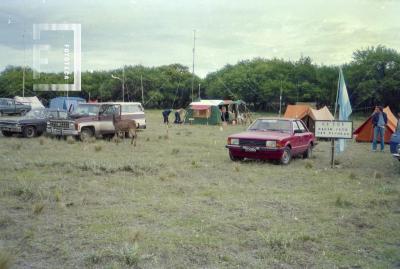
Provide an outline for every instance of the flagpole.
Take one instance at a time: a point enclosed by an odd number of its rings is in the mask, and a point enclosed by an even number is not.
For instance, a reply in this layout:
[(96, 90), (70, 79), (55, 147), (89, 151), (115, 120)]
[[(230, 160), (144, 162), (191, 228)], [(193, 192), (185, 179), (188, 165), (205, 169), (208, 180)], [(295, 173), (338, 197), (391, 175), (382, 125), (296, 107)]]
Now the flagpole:
[[(338, 97), (340, 84), (341, 74), (341, 67), (339, 67), (339, 76), (337, 84), (337, 89), (335, 101), (334, 119), (335, 121), (336, 117), (337, 110), (338, 104)], [(331, 140), (331, 168), (334, 168), (335, 152), (335, 140), (333, 137)]]

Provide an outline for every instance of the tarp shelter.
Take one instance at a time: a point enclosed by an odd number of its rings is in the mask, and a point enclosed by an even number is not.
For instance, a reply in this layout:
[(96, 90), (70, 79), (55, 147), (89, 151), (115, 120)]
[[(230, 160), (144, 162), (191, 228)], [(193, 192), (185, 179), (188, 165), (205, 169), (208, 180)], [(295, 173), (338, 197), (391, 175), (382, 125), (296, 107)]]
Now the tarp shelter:
[(334, 117), (326, 106), (318, 110), (314, 109), (307, 105), (288, 105), (285, 114), (284, 113), (284, 118), (291, 118), (300, 119), (305, 123), (307, 127), (311, 132), (315, 132), (315, 121), (320, 120), (334, 120)]
[(36, 96), (32, 97), (25, 97), (15, 96), (14, 99), (16, 101), (22, 103), (26, 105), (30, 105), (32, 110), (39, 109), (40, 109), (44, 108), (43, 104), (40, 101)]
[(238, 117), (240, 105), (245, 105), (244, 101), (238, 100), (239, 101), (225, 100), (202, 100), (190, 103), (185, 116), (185, 123), (202, 124), (209, 124), (214, 125), (222, 123), (221, 115), (221, 111), (222, 107), (226, 107), (225, 108), (231, 116), (226, 119), (230, 121)]
[(78, 97), (57, 97), (52, 99), (51, 98), (49, 107), (53, 109), (57, 109), (61, 110), (72, 111), (76, 108), (79, 103), (86, 103), (86, 100), (82, 98)]
[[(354, 131), (355, 138), (357, 142), (372, 142), (373, 138), (373, 134), (372, 115), (363, 123), (363, 124)], [(385, 107), (383, 111), (387, 114), (388, 122), (387, 121), (387, 126), (385, 131), (384, 140), (385, 143), (389, 143), (392, 135), (395, 132), (397, 124), (397, 120), (393, 113), (391, 111), (389, 107)], [(379, 137), (377, 141), (380, 141)]]

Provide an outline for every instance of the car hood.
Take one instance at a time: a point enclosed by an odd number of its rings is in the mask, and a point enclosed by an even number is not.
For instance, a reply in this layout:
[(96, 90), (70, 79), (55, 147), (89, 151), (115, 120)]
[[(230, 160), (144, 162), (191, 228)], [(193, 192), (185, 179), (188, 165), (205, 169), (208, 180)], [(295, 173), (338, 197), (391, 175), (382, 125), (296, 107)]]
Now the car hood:
[(228, 136), (231, 138), (253, 139), (262, 140), (282, 140), (290, 137), (291, 135), (288, 133), (269, 131), (247, 131), (241, 133), (235, 134)]
[(39, 121), (46, 121), (46, 119), (40, 118), (27, 117), (21, 116), (21, 117), (3, 118), (0, 121), (0, 123), (5, 124), (12, 124), (28, 122)]

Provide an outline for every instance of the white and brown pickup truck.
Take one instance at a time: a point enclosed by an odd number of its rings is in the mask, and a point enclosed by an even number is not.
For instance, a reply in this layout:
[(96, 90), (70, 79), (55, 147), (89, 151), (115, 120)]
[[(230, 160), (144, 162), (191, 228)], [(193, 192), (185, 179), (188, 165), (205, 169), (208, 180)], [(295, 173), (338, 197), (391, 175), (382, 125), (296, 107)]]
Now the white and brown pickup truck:
[(70, 115), (69, 119), (53, 119), (48, 121), (46, 130), (48, 134), (56, 136), (72, 136), (79, 137), (82, 141), (90, 137), (96, 137), (101, 136), (105, 137), (114, 135), (115, 131), (113, 123), (113, 119), (117, 109), (121, 119), (132, 119), (136, 121), (138, 128), (145, 129), (146, 125), (145, 113), (141, 103), (133, 102), (108, 102), (104, 103), (91, 103), (79, 104), (74, 113)]

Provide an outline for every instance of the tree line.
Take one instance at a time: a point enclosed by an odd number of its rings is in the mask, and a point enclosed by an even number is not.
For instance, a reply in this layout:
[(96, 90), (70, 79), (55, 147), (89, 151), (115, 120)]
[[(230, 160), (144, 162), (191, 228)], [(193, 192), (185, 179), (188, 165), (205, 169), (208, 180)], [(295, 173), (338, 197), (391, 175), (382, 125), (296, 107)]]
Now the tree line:
[[(271, 59), (257, 58), (241, 61), (233, 65), (227, 65), (215, 72), (209, 74), (204, 78), (192, 75), (188, 67), (178, 64), (174, 64), (156, 67), (147, 67), (139, 65), (104, 71), (82, 72), (82, 91), (67, 93), (71, 96), (78, 96), (102, 101), (117, 100), (122, 100), (122, 81), (111, 76), (122, 78), (125, 74), (125, 101), (142, 101), (142, 88), (145, 108), (172, 108), (185, 107), (194, 99), (198, 99), (198, 86), (201, 85), (201, 98), (228, 99), (240, 99), (245, 101), (251, 109), (265, 111), (277, 111), (281, 93), (283, 105), (299, 102), (315, 102), (318, 107), (326, 105), (332, 109), (336, 98), (338, 75), (338, 66), (317, 65), (308, 57), (302, 57), (296, 61), (288, 61), (280, 59)], [(370, 111), (374, 105), (389, 105), (393, 111), (400, 111), (400, 54), (396, 50), (382, 46), (378, 46), (355, 51), (351, 62), (342, 65), (344, 75), (351, 102), (354, 111)], [(22, 96), (23, 67), (7, 66), (0, 74), (0, 97), (7, 97)], [(36, 95), (43, 99), (48, 99), (67, 94), (63, 92), (33, 92), (33, 83), (39, 83), (33, 80), (33, 70), (28, 67), (25, 71), (25, 96)], [(63, 74), (41, 73), (40, 83), (64, 83)], [(192, 84), (194, 89), (192, 97)]]

